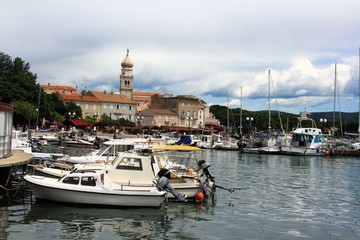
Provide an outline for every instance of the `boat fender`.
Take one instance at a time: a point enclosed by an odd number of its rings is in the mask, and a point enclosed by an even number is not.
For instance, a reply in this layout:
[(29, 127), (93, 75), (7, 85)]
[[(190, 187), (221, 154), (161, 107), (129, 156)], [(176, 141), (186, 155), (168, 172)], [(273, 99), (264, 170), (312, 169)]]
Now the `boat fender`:
[(204, 195), (203, 192), (200, 191), (195, 194), (195, 199), (198, 201), (202, 201), (204, 199)]
[(182, 194), (177, 191), (171, 186), (169, 178), (168, 178), (165, 176), (161, 176), (157, 181), (157, 185), (161, 187), (164, 190), (171, 193), (176, 199), (183, 202), (184, 201), (185, 201), (187, 196), (184, 194)]

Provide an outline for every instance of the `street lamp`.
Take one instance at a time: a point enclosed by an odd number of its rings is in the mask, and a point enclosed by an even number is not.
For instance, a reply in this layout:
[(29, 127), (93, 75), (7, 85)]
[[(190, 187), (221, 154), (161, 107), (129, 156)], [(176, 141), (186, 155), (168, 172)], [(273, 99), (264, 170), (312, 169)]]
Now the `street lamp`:
[(141, 125), (141, 121), (142, 122), (144, 117), (142, 116), (137, 116), (137, 121), (138, 125)]
[(327, 121), (327, 119), (320, 118), (319, 122), (320, 120), (320, 123), (324, 123), (324, 125)]
[(69, 112), (68, 114), (70, 118), (74, 118), (76, 114), (75, 112)]
[(250, 135), (252, 132), (252, 121), (254, 120), (253, 117), (246, 117), (246, 120), (249, 121), (250, 131)]
[[(36, 112), (37, 110), (37, 114), (36, 127), (36, 131), (40, 130), (39, 129), (38, 125), (39, 119), (39, 110), (37, 107)], [(29, 125), (29, 127), (30, 127), (30, 126)]]

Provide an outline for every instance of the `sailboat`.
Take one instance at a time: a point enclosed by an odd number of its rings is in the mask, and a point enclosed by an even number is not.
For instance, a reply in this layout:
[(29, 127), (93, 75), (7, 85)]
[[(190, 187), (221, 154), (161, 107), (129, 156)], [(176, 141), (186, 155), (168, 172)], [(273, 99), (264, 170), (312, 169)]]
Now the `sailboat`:
[(234, 138), (230, 136), (230, 122), (229, 105), (229, 101), (227, 96), (227, 124), (226, 133), (226, 137), (223, 138), (223, 141), (220, 148), (222, 150), (239, 150), (239, 143), (238, 145), (239, 140)]
[(344, 133), (349, 136), (357, 137), (357, 142), (350, 144), (347, 146), (336, 146), (334, 143), (334, 147), (333, 151), (335, 155), (350, 156), (360, 156), (360, 49), (359, 47), (358, 65), (358, 69), (359, 93), (359, 107), (358, 105), (359, 111), (359, 116), (358, 129), (357, 133)]
[(273, 136), (271, 132), (272, 127), (271, 126), (271, 106), (270, 99), (271, 101), (270, 87), (271, 73), (271, 69), (268, 69), (268, 134), (266, 140), (265, 138), (264, 146), (259, 149), (258, 152), (262, 154), (276, 154), (280, 153), (280, 148), (281, 144), (278, 139), (277, 136)]

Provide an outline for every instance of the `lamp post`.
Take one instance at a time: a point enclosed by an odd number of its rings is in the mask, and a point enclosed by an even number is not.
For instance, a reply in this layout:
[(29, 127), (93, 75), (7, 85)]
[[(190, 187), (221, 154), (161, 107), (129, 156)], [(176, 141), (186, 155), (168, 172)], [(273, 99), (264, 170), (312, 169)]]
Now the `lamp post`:
[[(320, 123), (324, 123), (324, 125), (327, 121), (327, 119), (320, 118), (319, 122), (320, 120)], [(321, 127), (323, 128), (322, 124)]]
[[(37, 107), (36, 112), (37, 110), (37, 114), (36, 127), (36, 131), (40, 130), (39, 129), (38, 125), (39, 119), (39, 110)], [(29, 127), (30, 127), (30, 126), (29, 125)]]
[(253, 117), (246, 117), (246, 120), (249, 121), (249, 125), (250, 135), (252, 134), (252, 121), (254, 120)]
[(68, 113), (69, 117), (70, 118), (74, 118), (76, 114), (75, 112), (70, 112)]
[(144, 117), (142, 116), (137, 116), (137, 120), (138, 126), (141, 125), (142, 122)]

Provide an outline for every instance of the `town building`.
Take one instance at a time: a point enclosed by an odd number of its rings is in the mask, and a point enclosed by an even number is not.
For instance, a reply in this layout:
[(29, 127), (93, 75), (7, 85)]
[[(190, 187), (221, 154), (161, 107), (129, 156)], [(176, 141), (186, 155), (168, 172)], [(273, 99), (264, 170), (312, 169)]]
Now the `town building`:
[(77, 92), (77, 89), (73, 87), (69, 86), (55, 85), (50, 85), (50, 83), (46, 84), (41, 84), (40, 86), (44, 91), (44, 92), (48, 94), (57, 93), (61, 93), (66, 94), (68, 95), (73, 94)]
[(155, 95), (160, 94), (159, 92), (145, 92), (133, 91), (133, 98), (132, 100), (136, 102), (136, 111), (138, 112), (142, 111), (151, 107), (151, 97)]
[(82, 118), (91, 117), (92, 117), (98, 120), (100, 115), (101, 115), (101, 105), (100, 101), (96, 97), (75, 93), (70, 94), (62, 93), (57, 93), (59, 94), (59, 98), (65, 102), (69, 102), (72, 101), (82, 109)]
[(139, 125), (146, 126), (155, 126), (159, 127), (166, 126), (176, 126), (178, 122), (178, 114), (168, 109), (161, 109), (149, 108), (151, 109), (146, 109), (137, 113), (136, 119), (136, 123), (139, 127)]
[(194, 96), (190, 95), (180, 95), (176, 96), (168, 95), (153, 95), (151, 101), (151, 108), (158, 109), (168, 109), (172, 111), (178, 115), (178, 121), (172, 124), (172, 126), (179, 126), (191, 128), (203, 128), (205, 123), (206, 118), (205, 113), (208, 112), (206, 103), (202, 100)]
[(130, 99), (126, 96), (122, 94), (112, 92), (102, 91), (104, 92), (94, 91), (90, 91), (91, 95), (93, 95), (100, 103), (100, 116), (105, 115), (110, 117), (111, 119), (116, 120), (122, 118), (130, 121), (135, 122), (135, 111), (136, 103)]

